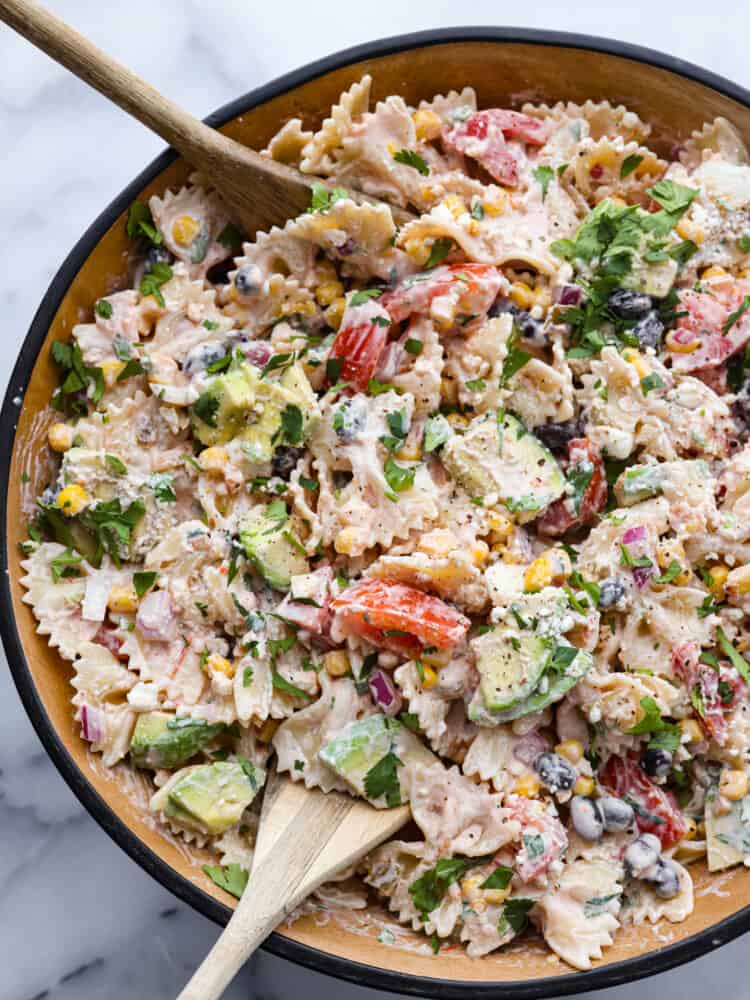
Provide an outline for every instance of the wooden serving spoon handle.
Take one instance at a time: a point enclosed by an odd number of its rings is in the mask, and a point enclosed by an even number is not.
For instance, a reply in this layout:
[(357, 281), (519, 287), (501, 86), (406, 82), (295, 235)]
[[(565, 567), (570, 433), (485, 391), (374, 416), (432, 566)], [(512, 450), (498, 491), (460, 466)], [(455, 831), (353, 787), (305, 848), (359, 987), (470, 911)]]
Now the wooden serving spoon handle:
[(408, 821), (411, 812), (408, 806), (378, 811), (363, 801), (338, 793), (322, 793), (273, 774), (268, 778), (253, 866), (247, 887), (227, 927), (179, 996), (178, 1000), (216, 1000), (252, 953), (291, 911), (317, 887), (363, 857), (368, 851), (390, 837)]
[[(178, 106), (137, 75), (104, 52), (45, 8), (29, 0), (0, 0), (0, 19), (55, 60), (155, 132), (209, 178), (231, 209), (247, 235), (252, 236), (257, 230), (279, 225), (306, 210), (310, 204), (312, 184), (325, 182), (264, 156), (211, 128)], [(395, 208), (394, 215), (408, 220), (411, 216)], [(375, 201), (352, 192), (357, 201)]]

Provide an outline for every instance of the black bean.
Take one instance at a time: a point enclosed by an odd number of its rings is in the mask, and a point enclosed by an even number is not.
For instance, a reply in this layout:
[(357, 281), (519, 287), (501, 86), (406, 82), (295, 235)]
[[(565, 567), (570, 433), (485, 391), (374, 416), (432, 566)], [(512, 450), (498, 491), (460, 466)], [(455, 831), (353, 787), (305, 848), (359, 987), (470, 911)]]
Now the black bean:
[(656, 864), (659, 859), (661, 851), (661, 843), (657, 837), (652, 834), (645, 833), (640, 835), (630, 843), (623, 855), (623, 862), (626, 873), (629, 877), (638, 878)]
[(543, 424), (534, 428), (533, 434), (548, 448), (552, 451), (559, 451), (564, 449), (570, 441), (582, 435), (581, 425), (576, 419), (563, 422)]
[(570, 790), (576, 782), (578, 775), (574, 767), (562, 756), (551, 752), (545, 752), (538, 755), (534, 761), (534, 767), (544, 785), (555, 792), (565, 792)]
[(642, 317), (652, 309), (652, 302), (650, 296), (627, 289), (620, 288), (612, 292), (608, 299), (608, 306), (616, 315), (624, 319), (636, 319)]
[(626, 589), (623, 583), (617, 577), (612, 577), (603, 581), (600, 586), (600, 591), (599, 606), (604, 609), (613, 607), (619, 603), (626, 594)]
[(652, 884), (656, 893), (660, 898), (669, 899), (676, 897), (680, 892), (680, 878), (678, 870), (672, 861), (666, 858), (659, 858), (653, 870), (647, 873), (645, 880)]
[(603, 814), (598, 802), (591, 798), (584, 796), (574, 796), (570, 803), (570, 815), (573, 826), (577, 833), (584, 839), (591, 842), (596, 842), (602, 837), (605, 827)]
[(304, 449), (286, 446), (281, 446), (276, 448), (272, 462), (272, 472), (274, 476), (278, 476), (284, 480), (289, 480), (291, 474), (296, 466)]
[(229, 272), (235, 268), (234, 259), (231, 255), (226, 258), (212, 265), (206, 272), (206, 278), (211, 284), (220, 285), (225, 285), (230, 283)]
[(602, 813), (605, 829), (609, 832), (622, 832), (629, 828), (634, 822), (635, 816), (633, 808), (625, 801), (614, 796), (604, 795), (598, 801), (598, 805)]
[(636, 337), (641, 348), (646, 348), (650, 347), (656, 349), (659, 347), (664, 330), (664, 326), (657, 312), (652, 311), (640, 320), (628, 333)]
[(217, 341), (196, 345), (187, 355), (183, 364), (183, 370), (190, 375), (200, 371), (204, 371), (209, 365), (225, 357), (228, 349), (226, 345)]
[(543, 322), (532, 317), (528, 311), (522, 310), (509, 299), (500, 296), (493, 304), (488, 313), (492, 317), (508, 313), (513, 317), (513, 321), (518, 333), (522, 338), (533, 341), (541, 345), (545, 343), (544, 326)]
[(156, 263), (171, 263), (174, 259), (172, 254), (166, 247), (160, 246), (152, 246), (148, 251), (145, 257), (145, 270), (150, 271)]
[(664, 777), (671, 771), (673, 756), (668, 750), (657, 748), (646, 750), (641, 759), (641, 766), (648, 776), (659, 778)]

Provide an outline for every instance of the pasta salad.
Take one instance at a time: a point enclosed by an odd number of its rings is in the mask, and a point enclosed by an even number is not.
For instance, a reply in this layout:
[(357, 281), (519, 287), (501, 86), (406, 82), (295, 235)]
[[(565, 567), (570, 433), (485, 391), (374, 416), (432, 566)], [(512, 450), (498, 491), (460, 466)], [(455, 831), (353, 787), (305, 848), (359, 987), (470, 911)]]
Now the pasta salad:
[[(238, 897), (246, 884), (269, 759), (295, 782), (364, 797), (379, 809), (409, 802), (419, 837), (388, 842), (367, 856), (356, 873), (402, 924), (480, 957), (532, 932), (579, 970), (600, 958), (622, 923), (682, 921), (694, 908), (690, 862), (706, 857), (710, 872), (750, 862), (750, 516), (750, 381), (750, 162), (732, 124), (719, 118), (671, 149), (634, 112), (602, 102), (479, 109), (471, 87), (410, 106), (398, 95), (372, 104), (367, 75), (345, 92), (316, 132), (293, 118), (263, 152), (315, 176), (310, 211), (247, 242), (204, 178), (131, 207), (126, 225), (138, 264), (128, 286), (103, 297), (51, 355), (61, 373), (47, 433), (57, 473), (35, 502), (23, 559), (25, 596), (48, 643), (73, 665), (73, 705), (81, 736), (109, 767), (126, 761), (151, 781), (150, 810), (164, 829), (217, 855), (206, 872)], [(397, 227), (388, 204), (351, 199), (355, 189), (412, 211), (412, 220)]]

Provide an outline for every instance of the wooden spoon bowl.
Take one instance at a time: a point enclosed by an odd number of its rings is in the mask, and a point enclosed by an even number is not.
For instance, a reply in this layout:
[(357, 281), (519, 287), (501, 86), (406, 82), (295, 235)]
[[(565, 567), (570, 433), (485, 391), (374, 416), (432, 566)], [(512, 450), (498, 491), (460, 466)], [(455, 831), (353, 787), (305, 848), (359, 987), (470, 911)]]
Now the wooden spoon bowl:
[[(63, 776), (98, 822), (138, 863), (182, 899), (220, 924), (227, 921), (232, 901), (201, 872), (201, 865), (215, 860), (199, 849), (189, 849), (158, 831), (144, 809), (145, 791), (124, 765), (109, 772), (79, 738), (71, 707), (70, 669), (36, 632), (32, 612), (22, 601), (18, 543), (24, 539), (26, 518), (35, 495), (46, 485), (49, 473), (45, 432), (53, 417), (47, 406), (58, 375), (48, 356), (52, 340), (70, 337), (71, 329), (96, 299), (123, 283), (130, 251), (124, 225), (128, 204), (185, 182), (190, 168), (167, 152), (147, 168), (101, 215), (78, 243), (53, 280), (30, 329), (9, 384), (0, 433), (0, 516), (5, 532), (0, 579), (0, 626), (11, 669), (30, 718)], [(300, 115), (308, 126), (319, 123), (341, 91), (367, 71), (373, 75), (375, 100), (399, 92), (409, 103), (469, 84), (477, 89), (480, 106), (508, 106), (526, 99), (623, 102), (654, 125), (656, 147), (664, 152), (716, 115), (729, 117), (750, 144), (750, 94), (727, 81), (673, 59), (619, 43), (553, 33), (489, 28), (438, 31), (377, 42), (338, 54), (290, 74), (226, 106), (208, 120), (227, 135), (259, 150), (287, 118)], [(694, 864), (697, 895), (695, 912), (682, 924), (623, 929), (592, 972), (576, 973), (555, 958), (532, 936), (481, 960), (470, 960), (459, 947), (432, 956), (423, 936), (400, 930), (395, 947), (377, 940), (387, 914), (375, 905), (366, 911), (333, 911), (325, 923), (311, 913), (280, 929), (264, 947), (293, 961), (363, 984), (430, 997), (466, 997), (466, 993), (528, 998), (573, 993), (635, 979), (677, 965), (750, 929), (750, 871), (741, 868), (713, 877)]]

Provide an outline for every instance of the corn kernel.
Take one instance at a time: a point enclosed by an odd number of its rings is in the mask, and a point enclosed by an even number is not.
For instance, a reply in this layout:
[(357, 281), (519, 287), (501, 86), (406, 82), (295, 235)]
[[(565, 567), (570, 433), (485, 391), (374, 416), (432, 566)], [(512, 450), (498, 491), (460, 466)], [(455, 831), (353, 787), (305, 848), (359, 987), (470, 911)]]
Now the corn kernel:
[(201, 228), (199, 222), (191, 216), (187, 215), (182, 215), (177, 218), (174, 223), (172, 229), (172, 235), (174, 242), (181, 246), (188, 246), (193, 243), (196, 238), (199, 234)]
[(524, 577), (524, 588), (526, 592), (538, 591), (551, 584), (553, 573), (549, 558), (545, 555), (533, 561), (526, 570)]
[(676, 231), (682, 238), (691, 240), (698, 245), (702, 244), (705, 239), (705, 233), (701, 227), (693, 221), (684, 218), (675, 226)]
[(57, 497), (56, 501), (57, 505), (61, 510), (65, 516), (71, 517), (77, 515), (89, 504), (91, 499), (85, 489), (80, 484), (73, 484), (62, 489)]
[(477, 236), (481, 233), (481, 228), (478, 220), (472, 218), (469, 222), (466, 228), (469, 234), (473, 236)]
[(338, 276), (334, 264), (326, 258), (321, 258), (316, 262), (315, 269), (316, 276), (320, 283), (328, 281), (338, 281)]
[(686, 826), (685, 831), (681, 839), (687, 841), (695, 839), (697, 833), (698, 825), (696, 821), (690, 817), (685, 820)]
[(115, 613), (131, 613), (136, 611), (138, 607), (138, 599), (134, 586), (124, 585), (113, 586), (109, 594), (107, 604), (109, 610)]
[(488, 195), (483, 203), (485, 214), (491, 217), (495, 217), (502, 214), (507, 210), (509, 202), (509, 197), (505, 191), (498, 189), (490, 195)]
[(344, 285), (339, 281), (333, 280), (320, 283), (315, 290), (315, 297), (319, 305), (323, 307), (329, 306), (338, 298), (344, 295)]
[(317, 315), (317, 308), (314, 302), (308, 299), (292, 300), (283, 303), (281, 310), (281, 314), (285, 316), (305, 316), (310, 317)]
[(633, 365), (640, 378), (646, 377), (650, 373), (650, 368), (645, 362), (640, 352), (632, 348), (628, 348), (622, 352), (622, 357), (627, 361)]
[(727, 271), (723, 268), (713, 264), (700, 273), (701, 280), (706, 280), (717, 277), (727, 277)]
[(450, 663), (452, 656), (451, 650), (436, 650), (429, 652), (426, 651), (421, 654), (420, 658), (423, 664), (428, 664), (439, 670)]
[(531, 798), (538, 796), (541, 787), (539, 779), (534, 774), (529, 774), (519, 779), (512, 788), (513, 793), (524, 797)]
[(235, 673), (235, 666), (227, 658), (215, 653), (209, 656), (207, 661), (206, 666), (209, 671), (215, 672), (223, 674), (229, 678), (233, 678)]
[(660, 542), (656, 552), (657, 563), (663, 571), (667, 571), (674, 561), (680, 565), (680, 572), (671, 582), (677, 586), (686, 586), (690, 581), (692, 574), (682, 544), (674, 541)]
[(396, 452), (395, 457), (402, 461), (419, 461), (422, 456), (422, 451), (421, 446), (418, 440), (413, 439), (408, 441)]
[(727, 575), (725, 583), (726, 594), (730, 599), (739, 597), (750, 592), (750, 563), (743, 565), (730, 571)]
[(116, 385), (118, 377), (125, 367), (125, 363), (118, 360), (110, 360), (102, 363), (101, 367), (104, 383), (107, 388), (112, 388)]
[(447, 415), (446, 420), (454, 430), (463, 430), (467, 428), (469, 424), (468, 418), (462, 414), (456, 413), (451, 413)]
[(51, 448), (57, 452), (64, 452), (69, 449), (72, 445), (74, 434), (73, 428), (63, 423), (59, 422), (50, 426), (48, 430), (48, 441)]
[(256, 732), (256, 736), (259, 741), (265, 743), (270, 743), (280, 725), (280, 720), (272, 719), (268, 718), (265, 722)]
[(350, 664), (347, 652), (343, 650), (334, 650), (324, 655), (323, 659), (325, 668), (328, 675), (335, 678), (344, 676), (350, 671)]
[(218, 446), (211, 446), (202, 451), (198, 457), (198, 463), (202, 471), (215, 475), (221, 475), (229, 459), (228, 453), (225, 448)]
[(510, 288), (510, 296), (515, 305), (524, 310), (528, 310), (532, 308), (534, 304), (534, 293), (528, 284), (521, 282), (514, 282)]
[(709, 591), (718, 603), (722, 603), (725, 598), (725, 587), (729, 573), (729, 568), (723, 564), (717, 564), (717, 565), (709, 567), (708, 571), (710, 575), (710, 583), (708, 587)]
[(489, 554), (489, 547), (485, 541), (477, 540), (471, 547), (471, 559), (475, 566), (480, 567), (487, 561)]
[(687, 342), (683, 342), (677, 339), (675, 335), (675, 331), (670, 331), (665, 338), (665, 344), (668, 350), (674, 353), (688, 354), (697, 350), (701, 345), (701, 340), (697, 337)]
[(421, 687), (425, 690), (431, 690), (436, 684), (438, 680), (438, 675), (434, 668), (428, 664), (422, 663), (422, 675), (420, 679)]
[(513, 529), (513, 524), (511, 520), (504, 515), (493, 510), (488, 516), (488, 525), (492, 541), (495, 542), (506, 541)]
[(346, 300), (344, 296), (340, 296), (334, 300), (326, 310), (324, 315), (327, 324), (333, 329), (339, 329), (346, 305)]
[(430, 141), (439, 137), (441, 133), (443, 123), (440, 117), (436, 113), (431, 110), (425, 109), (420, 109), (414, 113), (412, 117), (415, 125), (416, 132), (416, 136), (419, 141)]
[(336, 537), (334, 543), (335, 550), (340, 554), (349, 555), (352, 553), (357, 541), (357, 531), (353, 528), (349, 527), (341, 530)]
[(593, 793), (595, 789), (595, 783), (593, 778), (585, 776), (579, 776), (572, 789), (574, 795), (590, 797)]
[(414, 238), (405, 240), (404, 249), (408, 255), (417, 265), (421, 267), (425, 266), (430, 255), (431, 248), (426, 245), (422, 239)]
[(446, 196), (442, 203), (450, 212), (454, 219), (459, 219), (461, 215), (467, 212), (467, 206), (463, 199), (458, 195), (451, 193)]
[(745, 797), (748, 791), (750, 784), (750, 780), (744, 772), (739, 770), (726, 770), (721, 773), (719, 784), (719, 790), (720, 794), (731, 801), (737, 801)]
[(696, 720), (692, 719), (682, 719), (679, 724), (683, 737), (685, 737), (687, 743), (695, 743), (703, 741), (704, 738), (702, 729)]
[(555, 746), (555, 753), (565, 758), (574, 765), (579, 763), (584, 755), (584, 748), (581, 741), (572, 739), (562, 742)]
[(498, 905), (504, 902), (511, 893), (512, 889), (510, 884), (504, 889), (486, 889), (482, 890), (483, 895), (483, 899), (487, 904), (494, 905)]

